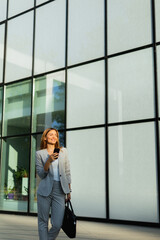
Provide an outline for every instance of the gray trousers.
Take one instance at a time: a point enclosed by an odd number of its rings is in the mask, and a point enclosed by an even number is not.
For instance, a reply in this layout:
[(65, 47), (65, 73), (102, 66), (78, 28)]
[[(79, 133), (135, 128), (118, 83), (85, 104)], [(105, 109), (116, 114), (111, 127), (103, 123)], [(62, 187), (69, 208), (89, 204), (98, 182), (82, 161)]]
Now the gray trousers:
[[(41, 195), (37, 194), (38, 214), (38, 226), (39, 236), (39, 240), (55, 240), (61, 228), (63, 220), (64, 215), (65, 203), (65, 195), (62, 189), (60, 182), (54, 181), (52, 191), (50, 195), (46, 197)], [(51, 208), (51, 221), (52, 227), (48, 232), (48, 223), (50, 210)]]

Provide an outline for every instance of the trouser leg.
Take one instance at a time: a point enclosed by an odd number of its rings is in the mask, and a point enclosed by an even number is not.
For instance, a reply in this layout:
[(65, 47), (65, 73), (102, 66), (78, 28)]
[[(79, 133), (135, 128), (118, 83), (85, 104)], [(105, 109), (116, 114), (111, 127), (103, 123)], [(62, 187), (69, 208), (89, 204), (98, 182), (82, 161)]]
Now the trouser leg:
[(61, 187), (60, 182), (54, 182), (53, 189), (52, 201), (51, 206), (51, 221), (52, 227), (49, 232), (49, 240), (55, 240), (56, 238), (57, 237), (62, 225), (64, 215), (65, 203), (65, 195)]
[(48, 240), (48, 224), (49, 214), (51, 203), (51, 198), (50, 196), (46, 197), (39, 195), (37, 195), (38, 214), (38, 226), (39, 236), (39, 240)]

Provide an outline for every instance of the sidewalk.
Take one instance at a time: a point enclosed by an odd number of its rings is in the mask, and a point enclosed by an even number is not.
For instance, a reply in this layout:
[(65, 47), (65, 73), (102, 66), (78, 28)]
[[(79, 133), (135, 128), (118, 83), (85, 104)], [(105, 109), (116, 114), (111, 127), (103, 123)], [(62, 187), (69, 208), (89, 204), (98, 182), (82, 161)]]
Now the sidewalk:
[[(160, 229), (156, 228), (141, 227), (135, 226), (122, 225), (114, 224), (99, 223), (83, 221), (77, 221), (77, 240), (156, 240), (160, 239)], [(0, 240), (38, 240), (37, 223), (37, 217), (12, 215), (0, 214)], [(61, 231), (57, 239), (58, 240), (65, 240), (70, 239)]]

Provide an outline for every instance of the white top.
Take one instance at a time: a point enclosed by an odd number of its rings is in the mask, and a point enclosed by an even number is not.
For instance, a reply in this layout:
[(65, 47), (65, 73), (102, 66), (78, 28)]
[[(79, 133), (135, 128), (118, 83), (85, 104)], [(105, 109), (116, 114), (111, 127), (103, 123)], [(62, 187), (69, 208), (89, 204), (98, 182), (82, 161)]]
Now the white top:
[(57, 158), (56, 160), (52, 162), (51, 166), (53, 174), (53, 179), (56, 181), (60, 181), (59, 170), (59, 161)]

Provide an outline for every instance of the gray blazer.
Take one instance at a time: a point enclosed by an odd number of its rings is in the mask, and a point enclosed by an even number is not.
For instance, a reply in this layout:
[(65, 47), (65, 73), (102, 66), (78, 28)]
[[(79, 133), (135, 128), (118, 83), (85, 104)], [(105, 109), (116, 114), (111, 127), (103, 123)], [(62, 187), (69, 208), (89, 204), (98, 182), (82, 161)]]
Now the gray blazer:
[[(46, 171), (45, 172), (44, 167), (45, 163), (49, 157), (49, 155), (47, 149), (43, 149), (36, 152), (36, 170), (38, 175), (41, 179), (41, 180), (38, 187), (37, 194), (44, 196), (48, 196), (51, 193), (53, 185), (53, 172), (52, 175), (50, 170)], [(70, 166), (68, 158), (67, 148), (61, 148), (58, 159), (59, 159), (59, 172), (61, 185), (64, 192), (66, 194), (70, 192), (69, 185), (67, 185), (71, 183)]]

